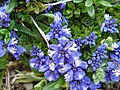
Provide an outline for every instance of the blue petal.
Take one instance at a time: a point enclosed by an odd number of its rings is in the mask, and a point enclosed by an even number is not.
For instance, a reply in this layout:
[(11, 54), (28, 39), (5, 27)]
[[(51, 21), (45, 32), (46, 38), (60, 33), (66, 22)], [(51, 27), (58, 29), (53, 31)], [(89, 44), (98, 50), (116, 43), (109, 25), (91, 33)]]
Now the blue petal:
[(82, 63), (80, 63), (80, 67), (84, 69), (87, 69), (88, 65), (87, 62), (83, 61), (79, 61)]
[(6, 52), (5, 53), (4, 49), (0, 49), (0, 57), (4, 56)]
[(64, 75), (65, 77), (65, 81), (68, 82), (72, 81), (73, 79), (73, 72), (74, 71), (70, 70)]
[(84, 75), (85, 77), (85, 72), (81, 69), (79, 68), (78, 70), (74, 72), (74, 78), (75, 80), (79, 80), (83, 79)]

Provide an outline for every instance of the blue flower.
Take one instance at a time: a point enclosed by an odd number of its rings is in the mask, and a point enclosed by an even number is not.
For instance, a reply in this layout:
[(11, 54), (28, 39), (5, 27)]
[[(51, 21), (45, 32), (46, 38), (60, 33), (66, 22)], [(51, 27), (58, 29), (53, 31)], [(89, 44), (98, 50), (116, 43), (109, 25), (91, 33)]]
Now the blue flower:
[(16, 45), (18, 44), (18, 38), (17, 34), (13, 31), (11, 31), (10, 34), (11, 37), (9, 43), (7, 45), (7, 49), (18, 61), (20, 59), (20, 55), (22, 55), (25, 51), (26, 53), (26, 49), (24, 47)]
[(97, 39), (97, 35), (96, 37), (95, 32), (93, 32), (89, 35), (91, 36), (86, 36), (85, 39), (82, 40), (82, 44), (83, 43), (87, 45), (95, 45), (95, 40)]
[[(51, 5), (49, 5), (47, 9), (44, 11), (47, 13), (51, 10), (53, 6)], [(49, 3), (48, 2), (48, 4), (49, 4)]]
[(116, 62), (118, 62), (120, 65), (120, 42), (118, 42), (116, 46), (116, 48), (115, 46), (113, 52), (110, 53), (110, 58)]
[(84, 61), (78, 60), (76, 59), (70, 67), (69, 69), (64, 76), (65, 77), (65, 81), (68, 82), (75, 80), (79, 80), (83, 79), (83, 78), (85, 75), (85, 73), (83, 69), (87, 69), (88, 66), (86, 62)]
[(33, 49), (32, 51), (31, 49), (31, 56), (37, 56), (29, 60), (30, 64), (31, 67), (36, 69), (40, 71), (40, 72), (44, 72), (49, 69), (49, 65), (50, 61), (48, 56), (45, 56), (43, 52), (41, 51), (43, 50), (39, 50), (34, 44)]
[(76, 40), (73, 41), (77, 44), (77, 46), (79, 49), (80, 51), (80, 47), (82, 47), (83, 42), (81, 38), (79, 38)]
[(119, 33), (118, 29), (116, 28), (118, 25), (114, 23), (118, 20), (114, 19), (113, 20), (111, 16), (108, 15), (110, 14), (106, 14), (104, 15), (105, 19), (104, 23), (102, 24), (101, 31), (106, 32), (115, 33)]
[(39, 50), (36, 46), (33, 46), (33, 50), (31, 50), (31, 56), (33, 56), (35, 57), (29, 60), (30, 64), (31, 67), (36, 69), (41, 72), (44, 72), (44, 74), (47, 80), (51, 81), (55, 81), (59, 78), (60, 74), (58, 71), (58, 65), (56, 65), (53, 61), (49, 59), (49, 56), (45, 56), (43, 52), (41, 51), (43, 50)]
[(59, 67), (53, 62), (52, 63), (52, 59), (50, 63), (49, 62), (49, 66), (48, 70), (46, 70), (44, 74), (47, 80), (52, 81), (57, 81), (55, 80), (59, 79), (60, 75), (60, 73), (59, 73), (57, 68)]
[(67, 64), (72, 64), (75, 60), (79, 58), (80, 55), (81, 57), (81, 52), (80, 54), (77, 50), (79, 49), (77, 47), (76, 49), (76, 44), (72, 41), (61, 40), (60, 39), (59, 44), (51, 44), (49, 48), (50, 48), (49, 52), (49, 56), (54, 60), (56, 64), (62, 65)]
[(115, 63), (111, 62), (106, 63), (108, 64), (107, 69), (105, 72), (105, 77), (104, 77), (106, 82), (110, 83), (108, 82), (113, 81), (114, 81), (118, 82), (119, 80), (119, 76), (116, 76), (113, 71), (117, 66), (116, 67)]
[(68, 64), (64, 64), (66, 65), (59, 66), (58, 71), (60, 74), (64, 74), (73, 67), (71, 66), (73, 65)]
[(0, 7), (0, 27), (6, 27), (10, 26), (10, 22), (9, 24), (10, 20), (10, 14), (8, 13), (6, 13), (6, 3), (5, 5)]
[(101, 87), (100, 83), (99, 85), (97, 85), (92, 82), (91, 82), (90, 78), (89, 78), (86, 76), (84, 76), (84, 78), (80, 80), (75, 80), (70, 82), (69, 87), (70, 85), (70, 90), (98, 90), (96, 89)]
[(65, 5), (66, 7), (66, 2), (65, 2), (61, 4), (60, 5), (60, 9), (64, 9)]
[(80, 60), (76, 59), (73, 64), (74, 67), (76, 67), (74, 68), (79, 67), (83, 69), (87, 69), (88, 65), (87, 66), (87, 62)]
[(113, 73), (112, 70), (107, 70), (109, 71), (105, 71), (105, 77), (104, 77), (106, 82), (110, 83), (110, 81), (120, 82), (119, 81), (119, 76), (114, 75), (114, 71)]
[(99, 59), (102, 58), (100, 59), (107, 58), (109, 57), (105, 54), (107, 54), (107, 50), (104, 50), (107, 48), (107, 44), (102, 44), (102, 46), (101, 44), (93, 54), (93, 56), (97, 58), (98, 59)]
[(62, 23), (62, 17), (63, 17), (61, 12), (55, 12), (54, 15), (54, 23)]
[[(54, 15), (54, 24), (50, 24), (51, 29), (49, 33), (48, 32), (47, 37), (50, 41), (50, 39), (54, 38), (58, 39), (68, 37), (68, 38), (71, 37), (71, 33), (69, 28), (67, 28), (68, 24), (67, 26), (67, 21), (64, 17), (64, 19), (62, 19), (62, 14), (60, 12), (56, 12)], [(64, 26), (63, 23), (66, 23)]]
[(0, 57), (4, 56), (6, 52), (5, 51), (5, 47), (4, 49), (5, 42), (2, 40), (0, 40)]
[(30, 0), (26, 0), (26, 3), (29, 3)]
[(89, 63), (92, 67), (93, 71), (95, 71), (97, 67), (98, 69), (101, 65), (102, 59), (105, 59), (109, 57), (105, 54), (107, 54), (107, 50), (104, 50), (107, 48), (107, 44), (102, 44), (102, 46), (101, 44), (93, 54), (92, 57), (93, 55), (92, 60), (88, 60), (88, 65)]
[(37, 46), (34, 45), (33, 48), (34, 49), (29, 52), (31, 52), (30, 56), (37, 56), (39, 52), (41, 52), (41, 50), (39, 50)]

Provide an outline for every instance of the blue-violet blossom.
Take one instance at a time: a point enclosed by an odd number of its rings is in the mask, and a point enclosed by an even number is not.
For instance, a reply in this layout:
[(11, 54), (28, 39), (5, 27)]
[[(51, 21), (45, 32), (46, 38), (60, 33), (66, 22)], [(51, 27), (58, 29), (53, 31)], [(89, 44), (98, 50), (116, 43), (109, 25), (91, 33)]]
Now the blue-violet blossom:
[(82, 44), (83, 43), (87, 45), (95, 45), (95, 41), (97, 38), (96, 34), (94, 33), (96, 32), (92, 32), (90, 35), (85, 37), (86, 38), (82, 40)]
[[(68, 26), (66, 22), (68, 21), (65, 19), (63, 21), (62, 16), (63, 15), (59, 12), (56, 12), (54, 15), (54, 24), (50, 24), (51, 29), (49, 33), (48, 32), (47, 37), (49, 40), (53, 38), (60, 39), (60, 38), (64, 38), (69, 37), (67, 38), (71, 37), (71, 33), (69, 28), (66, 27)], [(64, 21), (66, 24), (63, 26)]]
[(0, 7), (0, 27), (6, 27), (10, 26), (10, 14), (8, 13), (6, 13), (6, 4)]
[(99, 68), (101, 64), (103, 58), (104, 59), (109, 57), (105, 54), (107, 54), (107, 50), (104, 50), (107, 48), (107, 44), (102, 44), (102, 46), (101, 44), (93, 54), (92, 57), (93, 55), (92, 60), (89, 60), (88, 63), (89, 64), (91, 65), (93, 70), (95, 71), (97, 67), (98, 68)]
[(105, 20), (101, 27), (101, 31), (104, 32), (116, 33), (120, 33), (119, 32), (117, 28), (118, 25), (114, 23), (118, 20), (114, 19), (113, 20), (111, 16), (108, 15), (110, 14), (105, 14), (105, 16), (104, 14)]

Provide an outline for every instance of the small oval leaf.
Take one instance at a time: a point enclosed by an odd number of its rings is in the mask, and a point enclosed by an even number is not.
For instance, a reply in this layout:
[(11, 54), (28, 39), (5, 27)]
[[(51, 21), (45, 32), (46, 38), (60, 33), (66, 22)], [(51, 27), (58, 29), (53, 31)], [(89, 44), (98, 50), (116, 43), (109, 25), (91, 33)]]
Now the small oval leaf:
[(95, 12), (94, 6), (93, 5), (89, 7), (87, 7), (87, 11), (88, 13), (91, 17), (94, 16)]
[(74, 3), (80, 3), (84, 0), (73, 0)]
[(88, 7), (92, 6), (93, 2), (92, 0), (86, 0), (85, 5), (87, 7)]
[(100, 1), (99, 3), (103, 5), (104, 6), (108, 7), (112, 7), (112, 6), (109, 2), (105, 1)]

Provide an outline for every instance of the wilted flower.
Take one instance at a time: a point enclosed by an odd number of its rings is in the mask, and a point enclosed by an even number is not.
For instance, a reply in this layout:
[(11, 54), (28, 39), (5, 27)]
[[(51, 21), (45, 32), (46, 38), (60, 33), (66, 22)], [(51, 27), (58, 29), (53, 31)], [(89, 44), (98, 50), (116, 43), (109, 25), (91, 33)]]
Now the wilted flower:
[(113, 20), (111, 16), (108, 15), (110, 14), (105, 14), (105, 16), (104, 14), (105, 20), (101, 27), (101, 31), (106, 32), (115, 33), (119, 33), (118, 29), (116, 28), (118, 25), (114, 23), (118, 20), (114, 19)]

